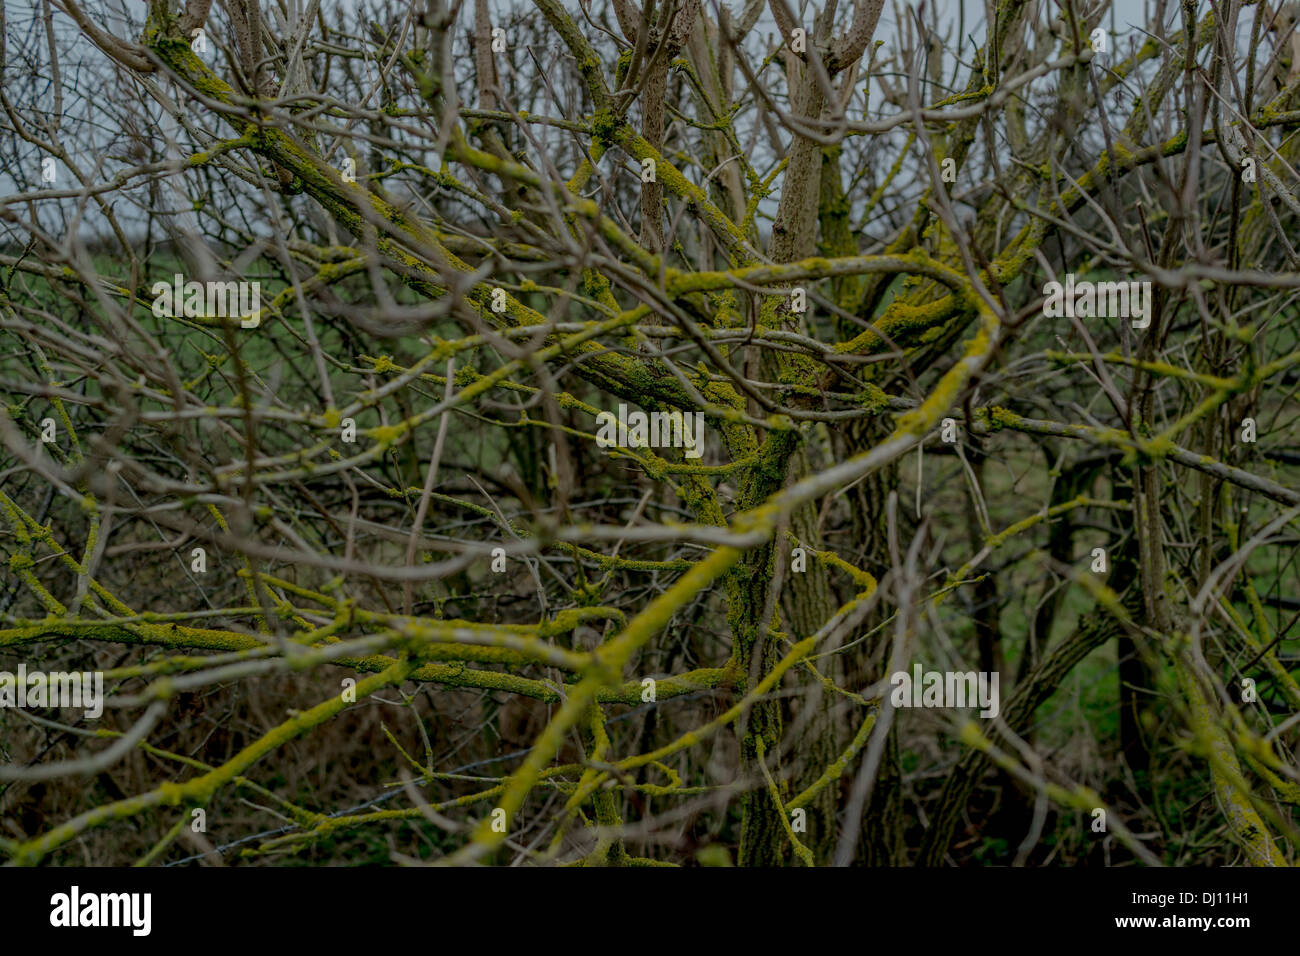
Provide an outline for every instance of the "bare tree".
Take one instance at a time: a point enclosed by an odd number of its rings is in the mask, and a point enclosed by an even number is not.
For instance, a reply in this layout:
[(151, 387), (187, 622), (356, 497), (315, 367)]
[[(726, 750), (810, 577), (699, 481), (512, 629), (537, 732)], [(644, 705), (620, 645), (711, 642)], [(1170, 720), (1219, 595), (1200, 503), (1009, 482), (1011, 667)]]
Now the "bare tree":
[(29, 669), (103, 675), (106, 712), (98, 721), (43, 700), (0, 708), (0, 854), (25, 864), (89, 853), (107, 862), (274, 859), (287, 852), (449, 862), (769, 865), (1119, 862), (1288, 864), (1298, 847), (1297, 445), (1300, 62), (1294, 10), (1264, 3), (1011, 1), (984, 10), (927, 3), (670, 0), (360, 3), (313, 0), (42, 0), (30, 9), (0, 8), (0, 393), (0, 663)]

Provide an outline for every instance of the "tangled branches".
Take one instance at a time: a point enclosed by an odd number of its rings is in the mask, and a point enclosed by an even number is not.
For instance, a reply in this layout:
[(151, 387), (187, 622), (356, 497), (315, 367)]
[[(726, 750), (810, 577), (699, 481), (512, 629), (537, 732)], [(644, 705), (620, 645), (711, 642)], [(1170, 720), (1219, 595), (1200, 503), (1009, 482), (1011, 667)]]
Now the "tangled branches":
[(0, 708), (0, 852), (14, 862), (334, 859), (599, 865), (1291, 862), (1300, 843), (1295, 619), (1296, 425), (1300, 84), (1293, 11), (1256, 2), (1154, 4), (1137, 26), (1106, 3), (1005, 0), (977, 23), (922, 4), (614, 0), (343, 5), (299, 0), (122, 4), (47, 0), (3, 22), (0, 358), (0, 665), (102, 679), (102, 718), (48, 697)]

